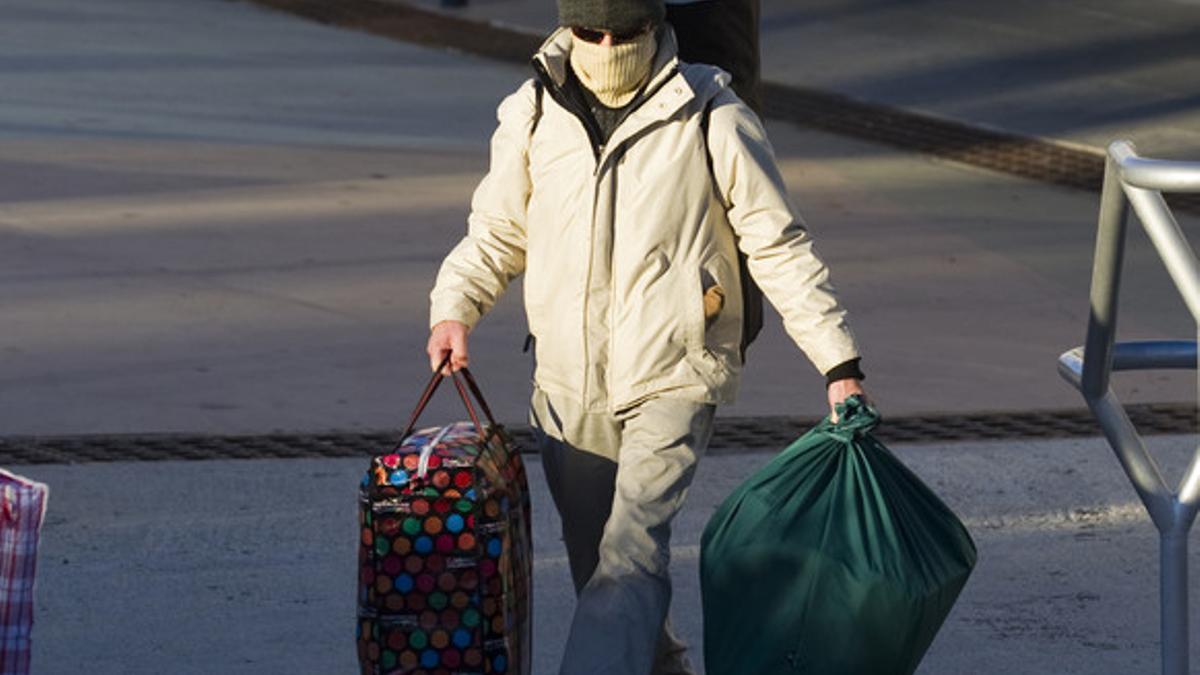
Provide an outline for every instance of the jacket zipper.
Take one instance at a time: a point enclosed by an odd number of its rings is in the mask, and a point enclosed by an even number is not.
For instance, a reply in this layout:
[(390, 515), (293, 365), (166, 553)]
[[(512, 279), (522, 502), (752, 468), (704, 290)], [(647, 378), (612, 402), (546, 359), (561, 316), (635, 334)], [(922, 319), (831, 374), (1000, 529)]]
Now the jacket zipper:
[[(654, 85), (654, 87), (643, 92), (634, 103), (633, 107), (626, 111), (617, 126), (618, 129), (623, 122), (634, 114), (640, 107), (646, 103), (673, 79), (679, 72), (679, 67), (676, 65)], [(602, 166), (598, 156), (594, 175), (598, 175)], [(615, 150), (609, 157), (605, 158), (604, 164), (618, 156)], [(601, 145), (598, 150), (602, 154), (605, 146)], [(629, 138), (628, 136), (627, 139), (622, 141), (620, 145), (625, 145)], [(610, 136), (608, 145), (612, 145)], [(619, 152), (624, 152), (625, 148), (621, 148)], [(614, 129), (614, 136), (617, 130)]]
[(588, 260), (585, 281), (583, 315), (584, 327), (583, 331), (584, 375), (581, 393), (584, 407), (588, 407), (590, 372), (592, 366), (589, 349), (588, 338), (589, 330), (588, 323), (589, 299), (593, 266), (592, 268), (595, 246), (595, 212), (598, 193), (598, 182), (594, 180), (598, 174), (600, 164), (599, 159), (605, 147), (599, 141), (600, 132), (591, 120), (586, 111), (581, 109), (574, 100), (563, 93), (561, 88), (551, 77), (540, 60), (535, 57), (532, 64), (536, 74), (553, 100), (573, 115), (583, 127), (593, 151), (595, 167), (593, 174), (593, 199), (590, 219)]
[[(598, 177), (602, 166), (617, 156), (615, 152), (600, 162), (606, 146), (599, 142), (600, 133), (588, 112), (582, 109), (573, 98), (565, 95), (560, 87), (550, 76), (542, 62), (535, 57), (532, 62), (535, 73), (554, 101), (573, 115), (584, 128), (594, 154), (595, 165), (593, 173), (593, 199), (589, 242), (590, 246), (586, 282), (590, 288), (595, 244), (596, 225), (595, 220), (596, 206), (599, 199), (599, 184)], [(615, 253), (611, 249), (609, 255), (610, 294), (608, 310), (608, 340), (609, 358), (607, 367), (611, 370), (615, 333), (614, 323), (615, 309)], [(622, 117), (622, 122), (655, 95), (680, 72), (677, 64), (652, 88), (643, 93), (635, 105)], [(588, 330), (585, 324), (584, 343), (585, 374), (582, 393), (585, 409), (588, 405), (590, 373), (591, 367), (588, 340)], [(611, 241), (615, 244), (615, 208), (610, 208), (608, 227)], [(588, 294), (585, 289), (583, 316), (586, 325), (588, 310)], [(611, 390), (611, 377), (607, 383)], [(615, 207), (615, 198), (611, 200)]]
[[(612, 243), (609, 258), (609, 282), (608, 329), (608, 343), (609, 357), (607, 362), (608, 376), (606, 380), (609, 407), (614, 404), (612, 386), (612, 371), (614, 355), (616, 351), (615, 334), (615, 305), (617, 298), (616, 288), (615, 249), (615, 239), (616, 197), (614, 194), (610, 201), (614, 206), (610, 210), (609, 234)], [(672, 70), (657, 83), (654, 88), (644, 92), (635, 105), (622, 118), (622, 123), (663, 88), (680, 71), (676, 65)], [(598, 177), (603, 164), (619, 161), (619, 156), (627, 151), (626, 141), (622, 141), (621, 145), (608, 156), (603, 163), (598, 158), (593, 178)], [(595, 184), (594, 199), (598, 199), (599, 180)], [(596, 209), (593, 204), (593, 214)]]
[(605, 146), (600, 141), (600, 131), (596, 128), (587, 111), (582, 109), (574, 99), (565, 95), (560, 87), (549, 74), (540, 60), (536, 58), (533, 61), (533, 67), (537, 76), (554, 101), (573, 115), (583, 127), (593, 150), (595, 160), (598, 168), (600, 158)]

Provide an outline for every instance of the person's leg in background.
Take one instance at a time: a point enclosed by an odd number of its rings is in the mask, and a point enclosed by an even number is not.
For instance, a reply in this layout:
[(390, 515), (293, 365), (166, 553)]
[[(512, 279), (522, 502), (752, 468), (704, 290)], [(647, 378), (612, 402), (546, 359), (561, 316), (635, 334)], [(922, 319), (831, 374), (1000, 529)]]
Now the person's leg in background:
[[(544, 392), (535, 389), (531, 403), (530, 420), (542, 456), (543, 466), (552, 496), (563, 523), (563, 538), (577, 595), (584, 589), (598, 565), (600, 542), (613, 505), (618, 471), (616, 459), (620, 450), (622, 421), (608, 414), (588, 414), (569, 401), (552, 401)], [(692, 675), (694, 671), (685, 654), (687, 647), (673, 634), (668, 621), (664, 621), (658, 637), (652, 675)], [(563, 673), (574, 673), (564, 664)], [(706, 445), (708, 434), (705, 430), (703, 440)], [(594, 637), (603, 640), (603, 632)], [(620, 644), (614, 642), (612, 648), (619, 648)], [(653, 424), (648, 417), (642, 421)], [(711, 429), (711, 415), (708, 424)]]

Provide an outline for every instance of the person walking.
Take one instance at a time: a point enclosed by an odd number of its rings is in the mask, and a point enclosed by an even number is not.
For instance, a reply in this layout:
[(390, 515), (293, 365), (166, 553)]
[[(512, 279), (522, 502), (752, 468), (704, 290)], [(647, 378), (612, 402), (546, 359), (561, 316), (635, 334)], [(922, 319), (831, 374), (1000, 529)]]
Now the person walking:
[(811, 238), (788, 197), (761, 122), (730, 88), (728, 75), (717, 67), (682, 62), (661, 0), (559, 0), (559, 26), (533, 57), (534, 76), (500, 104), (489, 170), (473, 195), (467, 234), (444, 259), (431, 294), (430, 336), (426, 348), (434, 370), (448, 358), (450, 370), (467, 366), (469, 334), (514, 278), (524, 273), (524, 301), (536, 363), (529, 415), (563, 531), (577, 602), (560, 670), (563, 675), (680, 675), (694, 672), (667, 619), (671, 593), (669, 570), (671, 526), (711, 436), (716, 405), (733, 402), (744, 361), (742, 264), (784, 319), (785, 329), (826, 380), (830, 408), (852, 394), (863, 394), (859, 350)]

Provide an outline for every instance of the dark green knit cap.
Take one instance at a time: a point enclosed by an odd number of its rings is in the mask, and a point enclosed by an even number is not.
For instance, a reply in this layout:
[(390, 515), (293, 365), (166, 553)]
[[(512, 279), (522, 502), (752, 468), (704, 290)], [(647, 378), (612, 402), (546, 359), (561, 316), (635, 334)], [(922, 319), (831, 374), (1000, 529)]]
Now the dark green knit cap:
[(648, 25), (656, 25), (662, 22), (665, 16), (665, 8), (663, 0), (557, 0), (559, 15), (559, 22), (561, 26), (589, 28), (608, 31), (618, 34), (633, 33)]

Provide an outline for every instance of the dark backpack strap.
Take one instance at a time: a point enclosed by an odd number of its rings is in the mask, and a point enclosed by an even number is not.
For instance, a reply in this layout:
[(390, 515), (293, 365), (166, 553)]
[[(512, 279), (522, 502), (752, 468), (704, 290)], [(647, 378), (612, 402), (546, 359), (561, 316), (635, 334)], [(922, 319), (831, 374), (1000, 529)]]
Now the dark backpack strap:
[[(535, 94), (535, 106), (530, 129), (530, 142), (537, 129), (543, 113), (544, 84), (541, 80), (535, 77), (533, 83)], [(535, 338), (530, 332), (526, 337), (522, 351), (524, 353), (528, 353)]]
[(724, 197), (717, 182), (714, 170), (712, 156), (709, 145), (709, 131), (711, 114), (714, 103), (715, 97), (707, 100), (702, 113), (701, 122), (702, 140), (704, 147), (707, 166), (714, 192), (723, 205), (728, 209), (728, 204), (725, 203)]
[[(749, 272), (747, 257), (739, 248), (737, 252), (738, 256), (738, 266), (743, 302), (743, 321), (740, 351), (742, 362), (745, 363), (747, 348), (757, 337), (763, 327), (763, 293)], [(713, 159), (709, 144), (709, 131), (711, 114), (715, 99), (715, 96), (706, 102), (701, 119), (702, 138), (710, 177), (714, 192), (727, 211), (730, 205), (726, 202), (716, 178), (713, 165)]]
[(533, 82), (535, 93), (535, 107), (531, 123), (530, 134), (531, 139), (536, 131), (543, 113), (543, 108), (544, 86), (542, 82), (535, 78)]

